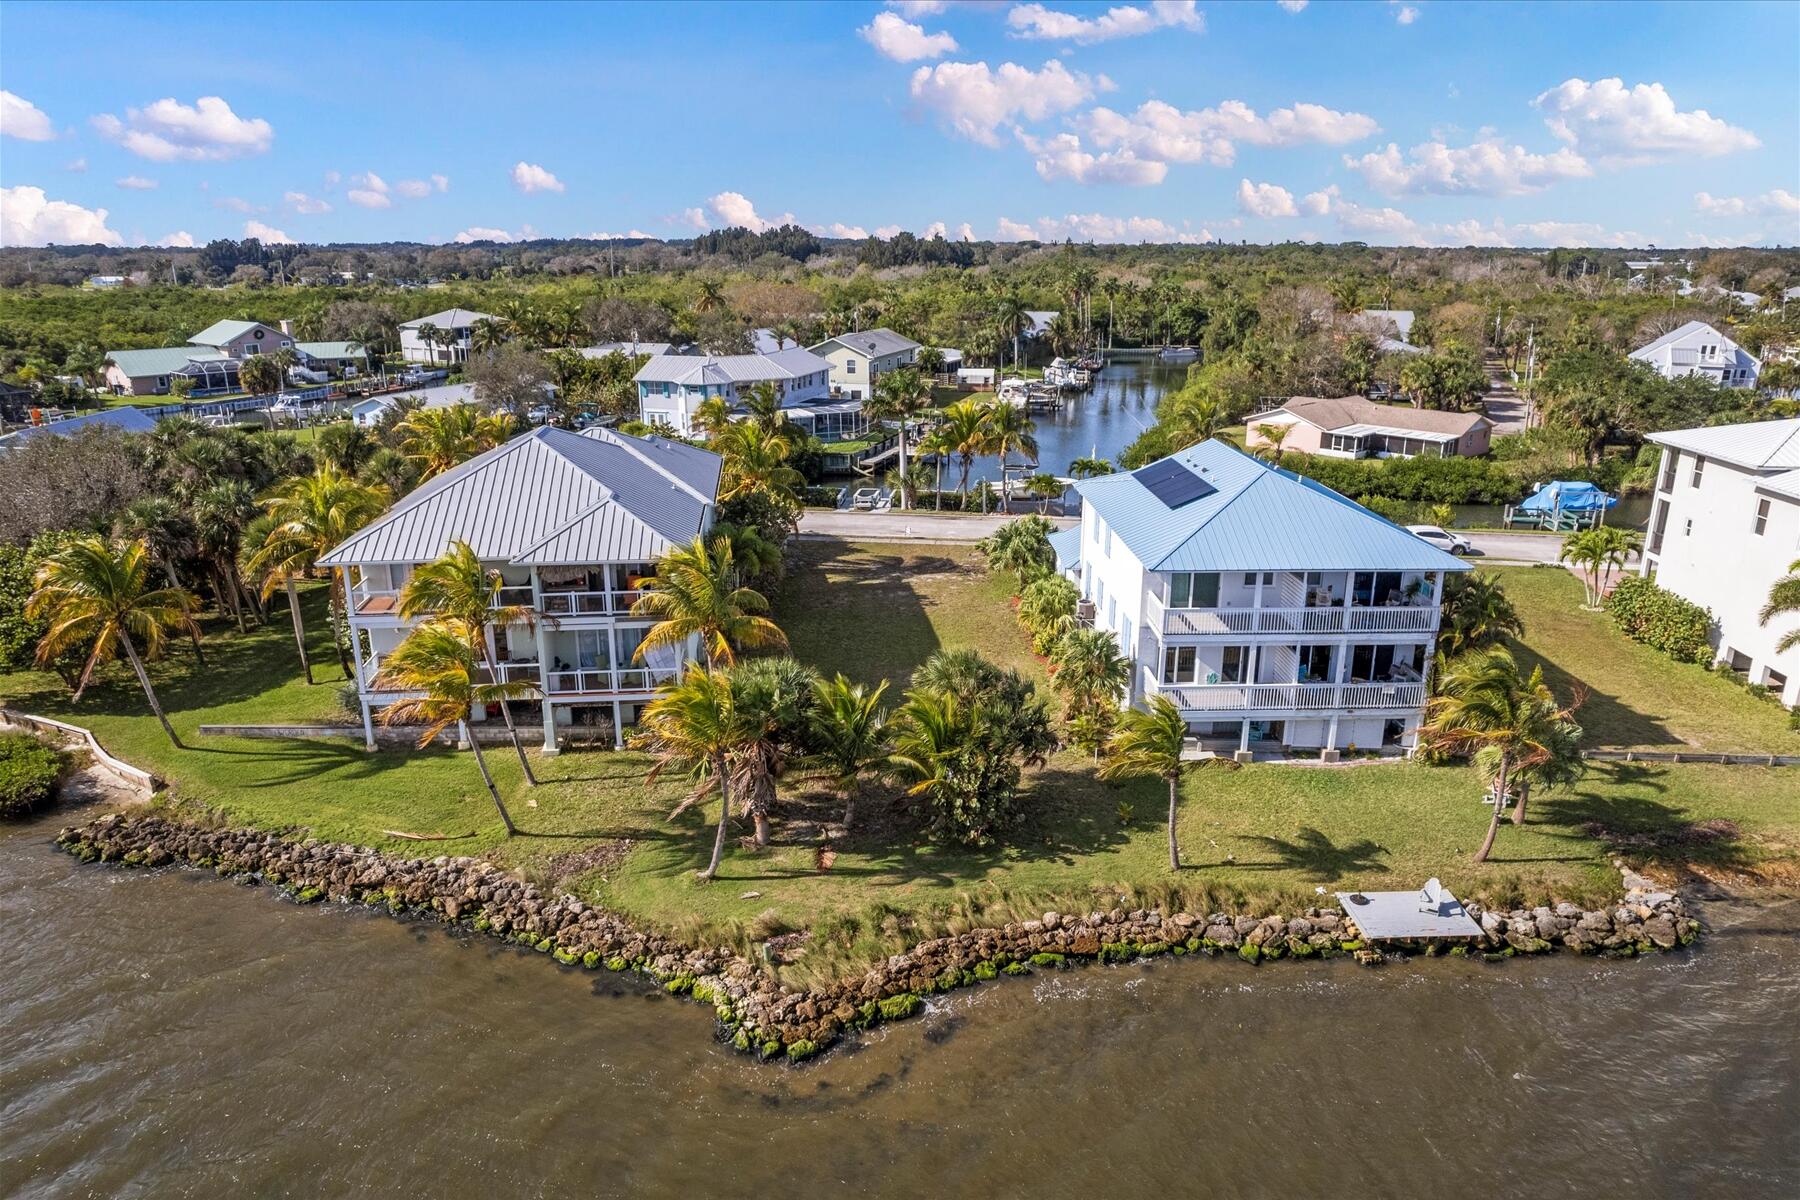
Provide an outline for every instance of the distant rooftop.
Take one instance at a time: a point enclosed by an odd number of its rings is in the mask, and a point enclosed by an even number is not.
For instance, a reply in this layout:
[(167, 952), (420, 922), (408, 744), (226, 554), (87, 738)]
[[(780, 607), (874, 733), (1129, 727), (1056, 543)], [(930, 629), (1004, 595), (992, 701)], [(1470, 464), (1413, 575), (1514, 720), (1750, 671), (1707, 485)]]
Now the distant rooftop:
[(819, 353), (834, 344), (871, 357), (879, 357), (919, 348), (919, 343), (885, 328), (873, 329), (842, 334), (828, 339), (810, 348), (812, 352)]
[(794, 379), (830, 371), (829, 361), (798, 347), (767, 354), (684, 356), (664, 355), (651, 358), (633, 377), (638, 382), (667, 382), (685, 385), (750, 383), (769, 380)]

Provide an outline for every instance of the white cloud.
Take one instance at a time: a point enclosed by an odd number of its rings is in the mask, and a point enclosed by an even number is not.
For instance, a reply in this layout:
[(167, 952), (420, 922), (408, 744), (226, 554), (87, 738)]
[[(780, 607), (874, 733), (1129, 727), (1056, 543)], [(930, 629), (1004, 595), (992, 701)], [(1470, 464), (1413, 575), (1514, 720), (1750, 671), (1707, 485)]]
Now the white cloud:
[(248, 220), (243, 227), (243, 235), (248, 238), (256, 238), (265, 244), (274, 245), (288, 245), (295, 244), (295, 240), (281, 230), (256, 220)]
[(1800, 215), (1800, 196), (1778, 188), (1760, 195), (1747, 197), (1716, 197), (1704, 191), (1695, 195), (1695, 206), (1698, 211), (1711, 216), (1730, 217), (1776, 215)]
[(215, 207), (246, 214), (262, 210), (241, 197), (231, 196), (225, 196), (214, 200), (213, 203)]
[(63, 170), (72, 173), (85, 173), (88, 168), (87, 160), (83, 157), (79, 157), (64, 164)]
[(447, 176), (442, 174), (431, 174), (430, 179), (431, 183), (435, 190), (441, 193), (449, 191), (449, 180)]
[(1532, 104), (1546, 114), (1546, 123), (1553, 134), (1583, 154), (1613, 165), (1641, 164), (1688, 156), (1713, 157), (1761, 146), (1756, 135), (1698, 109), (1682, 113), (1661, 83), (1639, 84), (1629, 89), (1616, 77), (1590, 82), (1574, 77), (1536, 97)]
[(324, 176), (324, 181), (327, 187), (334, 187), (341, 181), (342, 177), (338, 171), (334, 170), (328, 170)]
[(1069, 240), (1088, 242), (1181, 242), (1198, 244), (1215, 240), (1210, 231), (1203, 229), (1197, 232), (1176, 227), (1158, 218), (1137, 216), (1115, 217), (1097, 213), (1069, 214), (1062, 217), (1041, 217), (1028, 223), (1000, 217), (996, 226), (996, 239), (1003, 241), (1032, 240), (1050, 242)]
[(1265, 218), (1291, 217), (1299, 214), (1292, 193), (1280, 186), (1268, 183), (1254, 184), (1247, 178), (1242, 178), (1237, 193), (1238, 207), (1248, 215)]
[(171, 248), (192, 248), (197, 244), (193, 235), (186, 231), (176, 231), (167, 235), (154, 244), (160, 247)]
[(392, 206), (389, 186), (383, 178), (371, 172), (351, 177), (352, 188), (347, 192), (347, 199), (358, 206), (371, 209), (384, 209)]
[(989, 146), (998, 146), (997, 126), (1016, 117), (1038, 120), (1073, 108), (1112, 86), (1109, 79), (1071, 72), (1053, 59), (1037, 71), (1009, 62), (992, 71), (986, 62), (952, 62), (917, 68), (910, 81), (910, 94), (921, 106), (936, 111), (957, 134)]
[(1234, 163), (1237, 142), (1263, 146), (1290, 146), (1312, 143), (1341, 145), (1370, 136), (1380, 128), (1372, 117), (1357, 113), (1340, 112), (1316, 104), (1300, 103), (1261, 115), (1239, 100), (1227, 100), (1213, 108), (1185, 112), (1163, 101), (1152, 100), (1128, 115), (1100, 106), (1072, 121), (1097, 146), (1131, 150), (1140, 158), (1164, 162), (1205, 163), (1222, 167)]
[(1414, 146), (1404, 158), (1395, 143), (1359, 158), (1345, 155), (1345, 165), (1361, 174), (1375, 190), (1390, 196), (1426, 194), (1508, 196), (1537, 192), (1560, 180), (1592, 176), (1593, 170), (1581, 155), (1565, 147), (1548, 154), (1538, 154), (1492, 139), (1456, 149), (1438, 140)]
[(1308, 215), (1324, 215), (1330, 212), (1333, 205), (1340, 193), (1337, 185), (1331, 185), (1323, 190), (1307, 194), (1300, 203), (1303, 209)]
[(514, 236), (504, 229), (484, 227), (471, 227), (456, 234), (451, 240), (456, 243), (465, 244), (480, 241), (488, 241), (506, 243), (514, 241)]
[(52, 140), (57, 136), (49, 117), (29, 101), (9, 91), (0, 90), (0, 134), (21, 140), (39, 142)]
[(108, 210), (85, 208), (69, 202), (49, 199), (41, 188), (29, 186), (0, 188), (0, 246), (34, 246), (91, 244), (122, 245), (121, 235), (106, 226)]
[(430, 195), (432, 191), (432, 185), (426, 180), (400, 180), (394, 186), (394, 191), (403, 197), (416, 199)]
[(560, 193), (567, 191), (565, 185), (552, 173), (539, 165), (526, 163), (521, 159), (512, 170), (511, 177), (514, 184), (521, 192), (529, 194), (542, 191), (548, 191)]
[[(934, 238), (945, 238), (946, 240), (975, 241), (974, 231), (970, 223), (964, 222), (952, 233), (943, 220), (928, 224), (919, 237), (926, 240)], [(1006, 223), (1003, 217), (1002, 224)]]
[(1368, 207), (1343, 198), (1338, 188), (1334, 185), (1305, 197), (1301, 204), (1310, 215), (1335, 214), (1340, 230), (1361, 240), (1372, 240), (1388, 244), (1421, 246), (1544, 247), (1634, 247), (1646, 244), (1649, 239), (1637, 231), (1610, 231), (1597, 223), (1544, 220), (1514, 224), (1499, 219), (1487, 224), (1473, 219), (1449, 223), (1423, 223), (1392, 207)]
[(1066, 133), (1043, 139), (1035, 138), (1021, 129), (1015, 129), (1015, 134), (1026, 148), (1037, 156), (1036, 169), (1041, 178), (1050, 181), (1066, 178), (1082, 184), (1111, 183), (1142, 186), (1162, 183), (1167, 173), (1167, 163), (1141, 159), (1131, 150), (1111, 151), (1096, 155), (1084, 149), (1078, 136)]
[(1018, 4), (1009, 11), (1007, 20), (1013, 36), (1026, 39), (1072, 40), (1083, 44), (1147, 34), (1166, 28), (1184, 28), (1198, 33), (1205, 30), (1204, 16), (1197, 10), (1195, 0), (1156, 0), (1147, 8), (1125, 5), (1112, 7), (1098, 17), (1089, 18), (1050, 9), (1039, 3)]
[(331, 204), (322, 198), (316, 198), (297, 191), (289, 191), (284, 194), (284, 200), (297, 214), (314, 215), (333, 211)]
[(947, 33), (928, 33), (919, 25), (908, 22), (891, 12), (877, 13), (869, 25), (859, 28), (858, 33), (885, 58), (902, 63), (940, 57), (959, 48), (955, 38)]
[(1277, 0), (1280, 7), (1290, 13), (1298, 13), (1304, 10), (1308, 5), (1309, 0)]
[(142, 109), (128, 108), (123, 119), (109, 113), (92, 117), (92, 123), (101, 134), (141, 157), (157, 161), (218, 161), (267, 152), (273, 142), (274, 130), (266, 119), (238, 117), (222, 97), (200, 97), (192, 107), (170, 98), (158, 100)]
[(1399, 7), (1395, 15), (1397, 23), (1403, 26), (1408, 26), (1414, 23), (1421, 14), (1416, 7), (1403, 5)]
[(888, 7), (895, 9), (907, 17), (916, 17), (941, 14), (949, 8), (949, 0), (887, 0)]
[(869, 236), (868, 231), (862, 226), (845, 224), (841, 222), (835, 222), (825, 225), (808, 227), (815, 235), (849, 239), (863, 239)]
[(134, 175), (129, 175), (115, 180), (116, 186), (122, 189), (131, 190), (153, 190), (159, 187), (158, 181)]
[(702, 206), (683, 210), (680, 219), (700, 230), (741, 226), (757, 233), (787, 225), (796, 225), (801, 223), (791, 211), (767, 219), (758, 213), (752, 201), (741, 193), (727, 190), (707, 199)]
[(627, 239), (658, 239), (659, 235), (633, 228), (624, 233), (608, 232), (591, 232), (583, 236), (590, 240), (605, 241)]
[(904, 231), (902, 226), (890, 224), (877, 227), (874, 232), (874, 236), (883, 239), (889, 239), (894, 237)]

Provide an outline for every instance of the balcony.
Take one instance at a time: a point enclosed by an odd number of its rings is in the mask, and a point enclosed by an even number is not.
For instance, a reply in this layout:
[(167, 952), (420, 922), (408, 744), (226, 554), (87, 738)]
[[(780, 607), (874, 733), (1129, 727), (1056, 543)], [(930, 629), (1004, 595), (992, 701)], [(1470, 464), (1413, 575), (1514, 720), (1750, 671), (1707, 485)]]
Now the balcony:
[(1396, 681), (1335, 684), (1315, 683), (1259, 684), (1161, 685), (1156, 690), (1184, 711), (1207, 712), (1290, 711), (1316, 710), (1325, 712), (1360, 709), (1409, 709), (1421, 707), (1425, 700), (1425, 683)]
[[(478, 683), (488, 683), (497, 678), (505, 682), (526, 684), (543, 693), (554, 696), (648, 693), (674, 677), (668, 669), (641, 667), (613, 669), (552, 669), (545, 678), (537, 661), (508, 661), (499, 663), (491, 670), (484, 666), (477, 671)], [(368, 693), (396, 699), (409, 693), (383, 674), (383, 655), (364, 656), (360, 664), (360, 673)]]
[[(379, 588), (357, 584), (350, 588), (350, 603), (354, 615), (369, 617), (382, 616), (399, 616), (401, 589)], [(528, 585), (506, 585), (499, 589), (496, 600), (489, 606), (494, 609), (519, 607), (530, 608), (533, 600), (532, 588)]]
[(1410, 605), (1288, 608), (1218, 608), (1204, 609), (1170, 608), (1153, 595), (1146, 598), (1147, 624), (1167, 635), (1280, 634), (1414, 632), (1426, 633), (1436, 631), (1440, 610), (1434, 605)]
[(541, 610), (544, 615), (554, 617), (603, 616), (625, 616), (643, 592), (636, 589), (621, 591), (546, 591), (542, 593)]

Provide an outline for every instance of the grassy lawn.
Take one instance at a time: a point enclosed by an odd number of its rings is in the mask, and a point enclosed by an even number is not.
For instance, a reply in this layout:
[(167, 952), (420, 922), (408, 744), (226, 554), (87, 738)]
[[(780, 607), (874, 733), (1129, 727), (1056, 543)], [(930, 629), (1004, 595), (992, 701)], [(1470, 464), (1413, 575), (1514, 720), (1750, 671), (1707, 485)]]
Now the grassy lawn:
[(1587, 696), (1577, 715), (1591, 747), (1800, 754), (1800, 735), (1788, 727), (1788, 716), (1779, 704), (1752, 696), (1744, 688), (1697, 665), (1677, 663), (1653, 649), (1620, 636), (1607, 614), (1582, 610), (1582, 585), (1571, 573), (1559, 567), (1494, 569), (1527, 625), (1523, 648), (1526, 661), (1542, 664), (1547, 681), (1565, 699), (1581, 690)]
[[(324, 628), (321, 593), (306, 602), (319, 685), (300, 682), (285, 614), (247, 636), (210, 628), (208, 669), (179, 648), (155, 667), (161, 693), (190, 749), (170, 748), (126, 671), (114, 666), (77, 706), (53, 675), (0, 676), (5, 703), (92, 726), (110, 749), (170, 780), (174, 802), (213, 808), (226, 818), (419, 855), (483, 853), (682, 936), (746, 944), (792, 928), (814, 931), (806, 956), (785, 970), (797, 980), (835, 972), (936, 934), (1055, 907), (1138, 901), (1266, 911), (1312, 903), (1318, 887), (1411, 887), (1435, 873), (1460, 893), (1499, 902), (1552, 897), (1591, 901), (1616, 893), (1615, 854), (1653, 865), (1758, 871), (1800, 856), (1800, 812), (1793, 769), (1598, 764), (1575, 788), (1538, 798), (1525, 827), (1503, 826), (1493, 861), (1479, 869), (1468, 861), (1487, 820), (1469, 769), (1390, 763), (1336, 770), (1275, 765), (1193, 771), (1184, 785), (1180, 834), (1189, 868), (1171, 877), (1163, 839), (1164, 795), (1158, 783), (1102, 784), (1079, 755), (1063, 754), (1027, 778), (1023, 820), (1001, 846), (978, 849), (931, 844), (887, 785), (866, 789), (851, 839), (827, 841), (842, 802), (798, 784), (785, 796), (772, 847), (762, 853), (734, 844), (714, 885), (693, 882), (711, 847), (711, 813), (695, 808), (670, 821), (681, 786), (643, 784), (646, 760), (636, 753), (574, 752), (535, 762), (545, 786), (526, 790), (509, 749), (491, 748), (488, 758), (526, 836), (505, 840), (467, 752), (363, 752), (359, 742), (192, 738), (199, 723), (348, 720)], [(1005, 583), (987, 576), (972, 548), (804, 542), (795, 547), (792, 574), (773, 600), (797, 656), (823, 670), (890, 684), (890, 703), (932, 650), (969, 645), (1044, 679), (1007, 603)], [(1583, 721), (1607, 714), (1597, 698), (1604, 690), (1620, 724), (1665, 727), (1699, 739), (1750, 719), (1724, 716), (1756, 701), (1721, 681), (1637, 653), (1577, 610), (1579, 587), (1564, 572), (1519, 570), (1506, 575), (1531, 624), (1528, 648), (1594, 688)], [(383, 830), (452, 834), (448, 841), (395, 840)]]

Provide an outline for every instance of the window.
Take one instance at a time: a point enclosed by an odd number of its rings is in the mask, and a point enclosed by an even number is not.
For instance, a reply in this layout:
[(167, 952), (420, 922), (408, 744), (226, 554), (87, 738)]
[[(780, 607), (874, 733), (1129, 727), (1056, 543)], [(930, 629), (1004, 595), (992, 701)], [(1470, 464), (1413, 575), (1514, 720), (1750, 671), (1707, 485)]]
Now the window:
[(1696, 454), (1690, 478), (1690, 486), (1697, 487), (1701, 486), (1704, 463), (1704, 458)]
[(1755, 518), (1753, 525), (1753, 531), (1757, 536), (1765, 533), (1771, 508), (1771, 501), (1767, 498), (1758, 500)]
[(1653, 523), (1649, 547), (1649, 553), (1661, 553), (1669, 510), (1669, 501), (1660, 499), (1657, 504)]
[(1178, 646), (1165, 649), (1162, 680), (1163, 684), (1195, 683), (1197, 668), (1197, 648), (1192, 646)]
[(1111, 529), (1106, 529), (1104, 538), (1103, 553), (1104, 556), (1110, 558), (1113, 538)]
[(1327, 645), (1306, 645), (1299, 647), (1298, 660), (1298, 680), (1304, 682), (1331, 681), (1333, 677), (1331, 669), (1331, 647)]
[(1177, 572), (1169, 576), (1169, 608), (1218, 608), (1219, 586), (1219, 574), (1211, 572), (1201, 573)]
[(1664, 455), (1663, 471), (1659, 491), (1671, 491), (1674, 487), (1680, 454), (1672, 448), (1668, 448), (1663, 451)]
[(845, 374), (856, 374), (856, 370), (857, 364), (854, 358), (845, 360)]
[(1246, 572), (1243, 576), (1243, 586), (1248, 587), (1252, 587), (1256, 586), (1258, 576), (1256, 572)]
[(1249, 658), (1247, 648), (1239, 646), (1225, 646), (1222, 653), (1222, 665), (1219, 673), (1222, 681), (1236, 683), (1246, 681), (1246, 668)]
[(1691, 536), (1693, 528), (1693, 521), (1691, 517), (1685, 521), (1684, 528), (1684, 536)]

